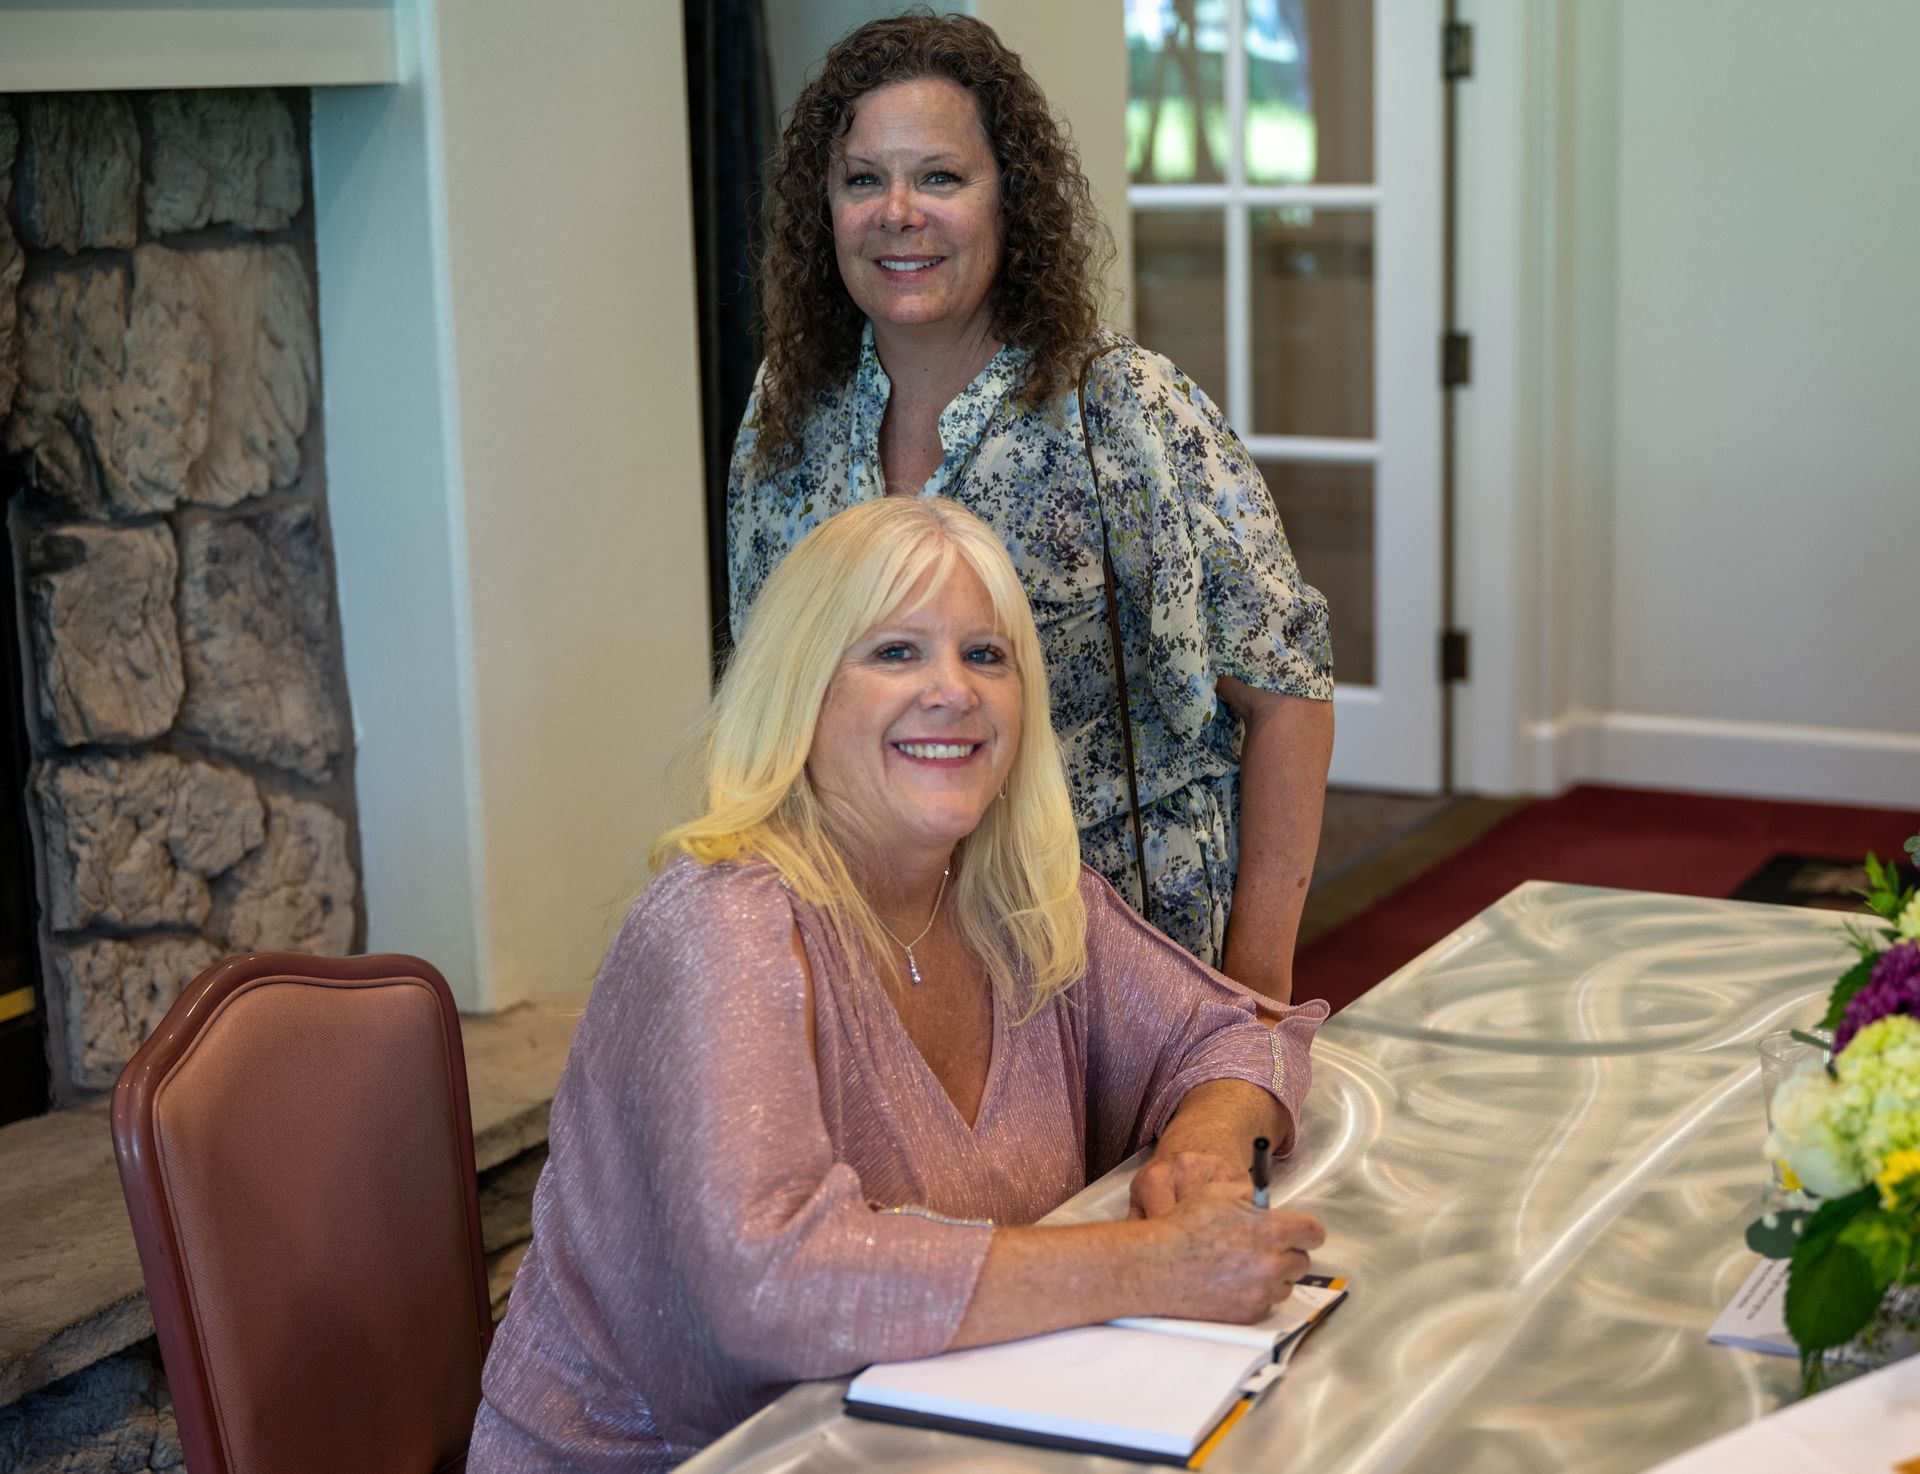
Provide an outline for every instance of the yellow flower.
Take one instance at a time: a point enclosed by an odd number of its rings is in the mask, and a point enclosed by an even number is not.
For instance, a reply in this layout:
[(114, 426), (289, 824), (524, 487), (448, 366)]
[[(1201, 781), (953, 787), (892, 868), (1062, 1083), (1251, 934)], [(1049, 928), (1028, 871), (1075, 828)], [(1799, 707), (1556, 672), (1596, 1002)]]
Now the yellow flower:
[(1907, 1179), (1920, 1176), (1920, 1149), (1902, 1149), (1889, 1154), (1881, 1171), (1875, 1179), (1880, 1189), (1881, 1205), (1884, 1210), (1892, 1211), (1894, 1207), (1895, 1188)]
[(1894, 920), (1893, 925), (1897, 939), (1909, 941), (1920, 941), (1920, 892), (1917, 892)]

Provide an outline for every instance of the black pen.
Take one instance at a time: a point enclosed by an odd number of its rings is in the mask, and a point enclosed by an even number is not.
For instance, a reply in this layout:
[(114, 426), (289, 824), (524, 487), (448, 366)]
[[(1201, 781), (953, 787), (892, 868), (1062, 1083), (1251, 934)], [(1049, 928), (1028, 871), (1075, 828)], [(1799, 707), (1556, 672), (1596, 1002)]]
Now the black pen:
[(1270, 1161), (1269, 1157), (1270, 1145), (1268, 1137), (1256, 1137), (1253, 1143), (1253, 1158), (1250, 1170), (1254, 1190), (1253, 1203), (1256, 1208), (1264, 1209), (1268, 1208), (1268, 1194)]

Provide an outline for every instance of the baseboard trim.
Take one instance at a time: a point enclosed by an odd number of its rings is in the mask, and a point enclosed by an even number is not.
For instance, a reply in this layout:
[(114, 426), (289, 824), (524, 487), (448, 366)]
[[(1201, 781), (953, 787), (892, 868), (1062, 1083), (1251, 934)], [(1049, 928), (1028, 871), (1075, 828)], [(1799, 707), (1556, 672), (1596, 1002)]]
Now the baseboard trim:
[(1535, 793), (1555, 793), (1579, 781), (1779, 799), (1843, 803), (1896, 808), (1920, 807), (1920, 735), (1870, 730), (1745, 722), (1621, 712), (1573, 712), (1553, 721), (1532, 723), (1522, 730), (1528, 774)]

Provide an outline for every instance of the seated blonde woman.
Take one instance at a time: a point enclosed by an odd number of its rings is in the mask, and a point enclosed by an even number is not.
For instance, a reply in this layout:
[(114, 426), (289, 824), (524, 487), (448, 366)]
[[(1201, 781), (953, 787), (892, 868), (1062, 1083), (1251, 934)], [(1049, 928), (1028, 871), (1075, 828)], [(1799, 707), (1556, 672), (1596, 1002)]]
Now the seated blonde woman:
[[(552, 1111), (551, 1157), (536, 1191), (533, 1240), (488, 1364), (469, 1470), (666, 1468), (685, 1458), (798, 1380), (1131, 1314), (1253, 1320), (1289, 1291), (1324, 1234), (1311, 1217), (1252, 1208), (1245, 1164), (1257, 1135), (1291, 1146), (1323, 1002), (1260, 1017), (1255, 998), (1145, 926), (1079, 858), (1033, 620), (1006, 552), (986, 526), (952, 503), (883, 498), (838, 514), (805, 538), (771, 576), (706, 722), (706, 811), (656, 844), (657, 878), (636, 904), (606, 958)], [(1134, 1150), (1158, 1141), (1126, 1222), (1055, 1228), (1025, 1226)]]

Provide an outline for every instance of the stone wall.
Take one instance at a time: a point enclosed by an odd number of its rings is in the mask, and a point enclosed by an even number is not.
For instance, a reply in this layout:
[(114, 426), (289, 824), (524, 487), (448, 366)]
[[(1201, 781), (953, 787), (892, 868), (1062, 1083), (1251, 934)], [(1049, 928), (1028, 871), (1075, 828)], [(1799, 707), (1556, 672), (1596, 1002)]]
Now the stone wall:
[(57, 1094), (106, 1089), (188, 979), (223, 954), (269, 948), (345, 954), (362, 938), (347, 702), (323, 486), (311, 212), (305, 166), (305, 96), (269, 90), (0, 96), (0, 477), (19, 588), (33, 772), (28, 810), (40, 853), (43, 969)]
[(185, 1468), (179, 1436), (156, 1342), (150, 1338), (125, 1351), (107, 1358), (9, 1406), (0, 1407), (0, 1468), (19, 1474), (167, 1474)]

